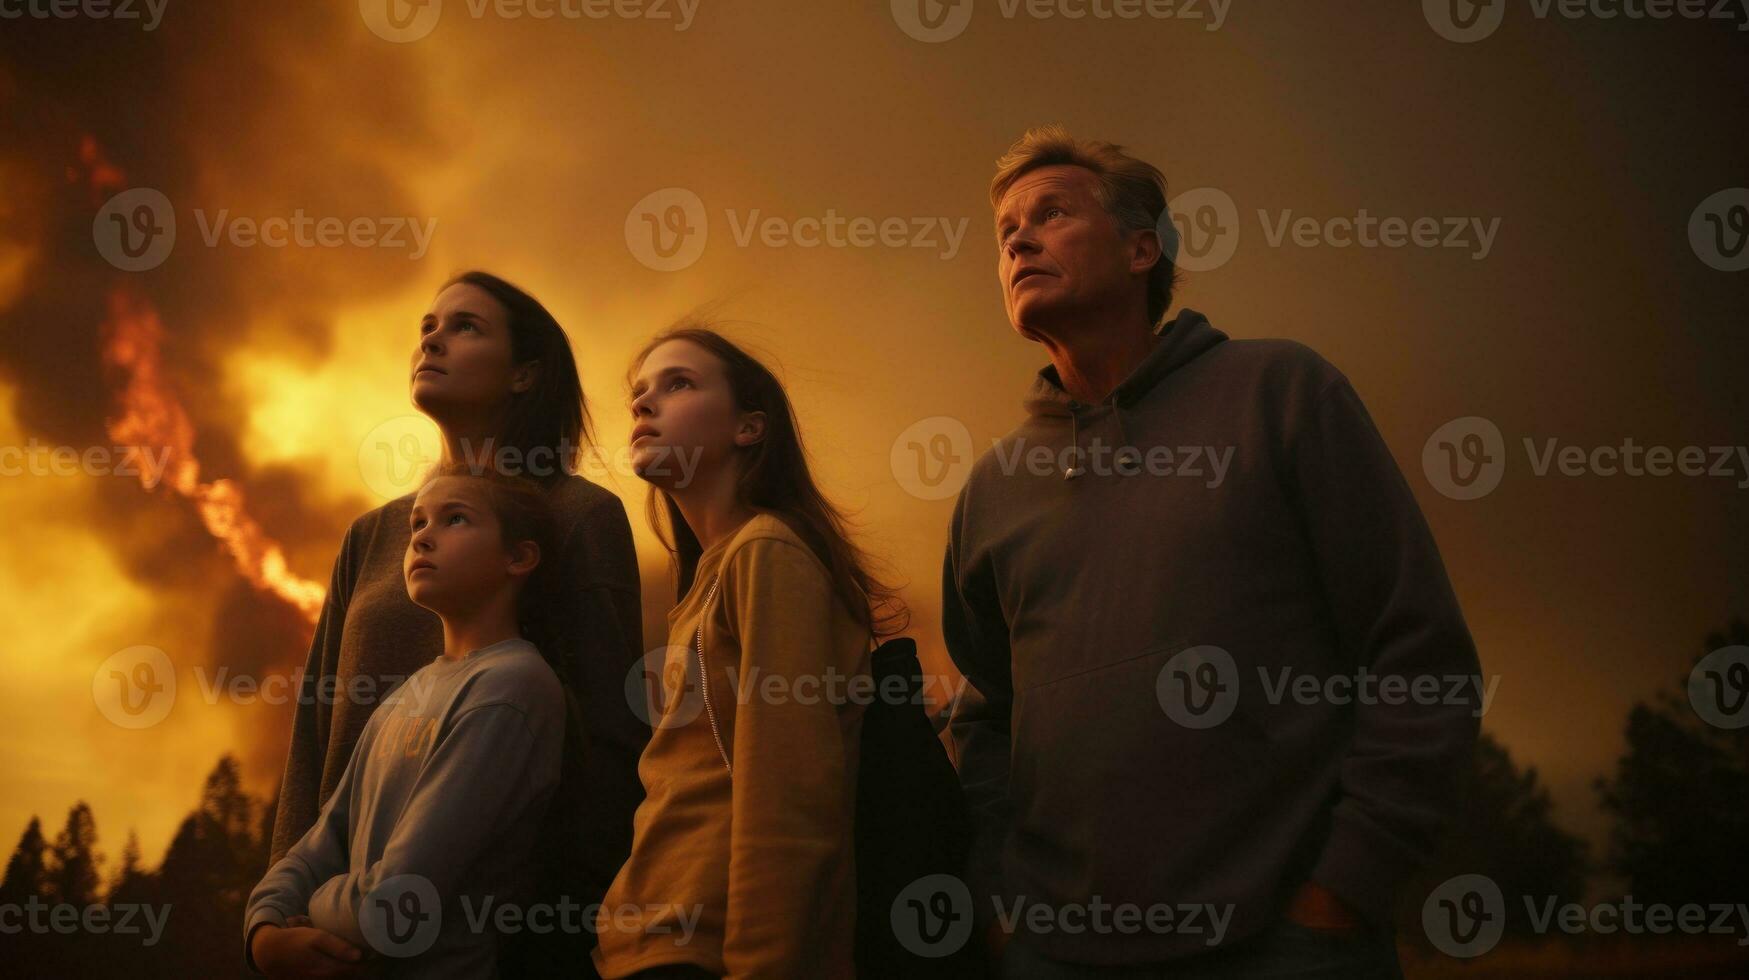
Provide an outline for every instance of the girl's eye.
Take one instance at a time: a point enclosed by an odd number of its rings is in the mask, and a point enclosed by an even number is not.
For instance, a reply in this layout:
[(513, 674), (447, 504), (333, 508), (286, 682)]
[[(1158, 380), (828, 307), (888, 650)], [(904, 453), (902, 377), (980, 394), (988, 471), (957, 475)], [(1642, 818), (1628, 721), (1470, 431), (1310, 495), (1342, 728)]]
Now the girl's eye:
[(669, 390), (673, 390), (676, 386), (685, 385), (690, 386), (690, 381), (684, 378), (674, 378), (669, 385)]
[(465, 516), (459, 513), (455, 513), (450, 516), (451, 523), (459, 520), (464, 521), (466, 520)]
[(458, 329), (472, 330), (476, 329), (475, 324), (465, 321), (459, 325)]
[(416, 531), (423, 526), (424, 522), (422, 519), (415, 519), (412, 523), (412, 529)]

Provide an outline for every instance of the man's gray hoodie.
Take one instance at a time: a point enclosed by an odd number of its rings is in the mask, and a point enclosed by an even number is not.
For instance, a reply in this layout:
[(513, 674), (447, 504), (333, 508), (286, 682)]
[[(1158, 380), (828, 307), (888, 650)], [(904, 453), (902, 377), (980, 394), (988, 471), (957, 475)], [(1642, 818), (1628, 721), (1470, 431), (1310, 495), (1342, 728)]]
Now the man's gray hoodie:
[[(1375, 923), (1387, 920), (1396, 887), (1428, 857), (1475, 738), (1483, 705), (1476, 652), (1427, 524), (1391, 454), (1346, 377), (1308, 347), (1286, 340), (1234, 341), (1189, 309), (1164, 326), (1153, 351), (1100, 404), (1079, 404), (1064, 391), (1053, 365), (1041, 369), (1024, 402), (1030, 418), (980, 457), (955, 506), (944, 568), (944, 633), (952, 659), (971, 682), (950, 722), (977, 834), (968, 876), (981, 922), (1000, 906), (1037, 950), (1065, 961), (1118, 964), (1177, 958), (1262, 931), (1307, 878), (1325, 885)], [(1122, 907), (1138, 909), (1130, 930), (1117, 925)]]

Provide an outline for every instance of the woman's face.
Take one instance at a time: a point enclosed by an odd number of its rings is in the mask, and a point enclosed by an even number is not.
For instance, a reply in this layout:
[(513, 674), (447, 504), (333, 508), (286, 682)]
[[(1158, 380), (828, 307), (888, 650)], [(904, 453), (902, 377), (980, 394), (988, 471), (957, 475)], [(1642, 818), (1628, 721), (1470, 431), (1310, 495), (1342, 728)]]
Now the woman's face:
[(455, 283), (439, 293), (420, 323), (420, 340), (411, 359), (411, 397), (414, 405), (439, 423), (478, 422), (493, 419), (506, 406), (512, 393), (527, 390), (533, 383), (533, 364), (514, 365), (508, 311), (490, 293), (468, 283)]
[(667, 490), (684, 489), (685, 482), (701, 471), (710, 472), (730, 461), (736, 448), (757, 443), (763, 431), (763, 413), (739, 411), (721, 361), (715, 355), (689, 340), (670, 340), (652, 349), (639, 367), (631, 388), (631, 410), (634, 420), (631, 447), (632, 469), (642, 478)]

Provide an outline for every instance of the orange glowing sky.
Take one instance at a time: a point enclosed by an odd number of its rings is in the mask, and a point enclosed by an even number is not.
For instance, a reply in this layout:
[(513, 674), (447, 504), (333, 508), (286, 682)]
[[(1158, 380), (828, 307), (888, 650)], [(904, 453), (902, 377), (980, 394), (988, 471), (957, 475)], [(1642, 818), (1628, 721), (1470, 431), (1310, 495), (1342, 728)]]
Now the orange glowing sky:
[[(1465, 503), (1440, 496), (1420, 473), (1422, 445), (1448, 419), (1486, 415), (1507, 435), (1581, 444), (1733, 445), (1749, 434), (1742, 280), (1698, 262), (1686, 238), (1688, 215), (1709, 193), (1746, 183), (1740, 153), (1715, 131), (1746, 114), (1741, 36), (1715, 24), (1512, 22), (1483, 44), (1456, 45), (1432, 33), (1414, 2), (1324, 13), (1311, 4), (1235, 4), (1218, 32), (1191, 22), (1011, 21), (986, 3), (960, 38), (926, 45), (898, 30), (887, 4), (704, 3), (687, 29), (641, 21), (471, 19), (458, 2), (426, 39), (395, 45), (372, 34), (353, 5), (178, 7), (151, 33), (87, 23), (9, 23), (0, 81), (8, 138), (0, 160), (0, 446), (108, 444), (119, 392), (98, 348), (108, 297), (125, 288), (146, 299), (162, 320), (163, 382), (187, 410), (202, 481), (230, 480), (293, 578), (324, 587), (344, 527), (398, 486), (379, 447), (435, 438), (406, 401), (405, 368), (430, 293), (454, 270), (484, 266), (531, 288), (568, 327), (605, 446), (625, 445), (624, 366), (642, 340), (679, 315), (706, 306), (778, 364), (799, 410), (821, 482), (867, 527), (866, 541), (908, 580), (916, 634), (935, 668), (946, 667), (936, 630), (939, 563), (952, 501), (919, 499), (893, 473), (893, 443), (915, 421), (957, 418), (981, 448), (1019, 421), (1021, 391), (1045, 358), (1008, 328), (999, 302), (986, 189), (993, 159), (1029, 124), (1051, 121), (1124, 144), (1163, 167), (1175, 191), (1216, 186), (1236, 201), (1246, 229), (1232, 261), (1189, 278), (1180, 300), (1235, 337), (1287, 336), (1314, 346), (1354, 380), (1427, 512), (1498, 694), (1485, 725), (1551, 783), (1562, 822), (1593, 837), (1601, 826), (1588, 784), (1614, 762), (1628, 706), (1683, 678), (1705, 633), (1749, 606), (1745, 491), (1722, 479), (1532, 478), (1521, 464), (1490, 497)], [(111, 854), (132, 825), (153, 864), (221, 750), (240, 752), (256, 792), (272, 792), (289, 712), (203, 696), (218, 668), (274, 676), (302, 665), (304, 615), (245, 581), (188, 496), (114, 475), (0, 477), (0, 587), (9, 611), (0, 690), (0, 836), (9, 846), (32, 813), (54, 830), (75, 798), (90, 801)], [(162, 189), (178, 208), (179, 244), (159, 269), (128, 274), (103, 263), (91, 241), (97, 198), (67, 179), (89, 134), (133, 185)], [(1450, 250), (1270, 247), (1255, 214), (1350, 215), (1499, 217), (1499, 237), (1482, 262)], [(307, 214), (436, 220), (430, 251), (206, 246), (196, 214), (262, 217)], [(752, 216), (823, 217), (965, 220), (958, 248), (775, 246), (734, 234)], [(110, 725), (93, 707), (92, 674), (109, 655), (140, 643), (164, 649), (185, 687), (168, 719), (141, 732)], [(649, 193), (678, 186), (699, 196), (711, 221), (699, 260), (673, 273), (648, 268), (627, 244), (627, 214)], [(626, 501), (643, 555), (649, 643), (671, 589), (633, 477), (604, 479)]]

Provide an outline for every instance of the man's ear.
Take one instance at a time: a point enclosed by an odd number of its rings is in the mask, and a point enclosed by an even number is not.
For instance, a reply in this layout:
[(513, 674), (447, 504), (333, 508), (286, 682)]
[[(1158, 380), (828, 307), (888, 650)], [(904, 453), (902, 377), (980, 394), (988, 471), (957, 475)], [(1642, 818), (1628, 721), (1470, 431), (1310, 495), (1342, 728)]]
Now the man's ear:
[(1162, 255), (1162, 245), (1158, 231), (1153, 229), (1144, 229), (1133, 234), (1130, 246), (1130, 259), (1129, 266), (1132, 272), (1145, 275), (1158, 263)]
[(511, 392), (518, 394), (522, 393), (532, 388), (538, 379), (540, 365), (538, 360), (531, 360), (518, 365), (514, 369), (511, 381)]
[(752, 446), (762, 441), (765, 437), (766, 415), (763, 411), (746, 412), (741, 415), (740, 424), (735, 435), (735, 442), (738, 447)]

